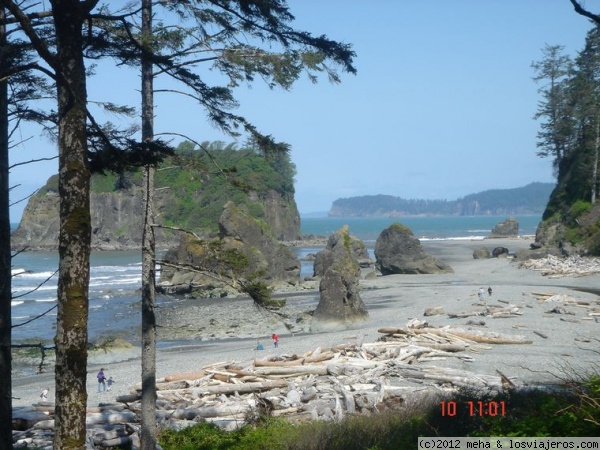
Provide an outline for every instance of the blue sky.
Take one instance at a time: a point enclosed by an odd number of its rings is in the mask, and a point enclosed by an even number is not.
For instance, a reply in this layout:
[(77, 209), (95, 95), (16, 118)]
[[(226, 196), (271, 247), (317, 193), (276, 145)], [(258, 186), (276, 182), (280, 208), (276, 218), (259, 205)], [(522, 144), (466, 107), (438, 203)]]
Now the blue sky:
[[(520, 187), (535, 181), (554, 182), (550, 160), (536, 157), (536, 134), (540, 125), (533, 120), (539, 98), (530, 63), (541, 58), (544, 44), (562, 44), (572, 56), (583, 47), (586, 32), (591, 28), (589, 21), (574, 12), (569, 0), (289, 0), (297, 28), (354, 45), (358, 75), (343, 74), (341, 84), (331, 85), (325, 78), (315, 85), (303, 79), (290, 91), (270, 90), (257, 81), (252, 87), (242, 86), (235, 91), (241, 105), (237, 112), (248, 117), (260, 130), (292, 145), (292, 158), (297, 167), (296, 198), (301, 214), (328, 210), (337, 198), (384, 193), (405, 198), (454, 199), (483, 190)], [(199, 141), (214, 140), (232, 141), (206, 122), (203, 112), (189, 99), (159, 94), (156, 99), (156, 132), (175, 131), (190, 136)], [(138, 74), (99, 68), (89, 87), (89, 99), (138, 102)], [(13, 202), (41, 186), (56, 170), (56, 161), (13, 169)], [(25, 126), (20, 131), (21, 138), (29, 140), (12, 151), (11, 162), (55, 155), (55, 144), (39, 135), (39, 131)], [(24, 202), (11, 209), (11, 221), (18, 221), (24, 206)]]

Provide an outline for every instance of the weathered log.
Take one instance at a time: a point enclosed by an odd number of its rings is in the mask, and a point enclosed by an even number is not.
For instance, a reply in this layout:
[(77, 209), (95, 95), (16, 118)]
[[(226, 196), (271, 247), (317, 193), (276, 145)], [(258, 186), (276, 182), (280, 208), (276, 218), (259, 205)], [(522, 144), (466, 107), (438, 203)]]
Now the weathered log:
[(265, 380), (265, 381), (253, 383), (235, 384), (223, 384), (211, 386), (202, 386), (174, 391), (158, 391), (157, 394), (160, 397), (163, 393), (168, 394), (171, 392), (176, 392), (182, 395), (189, 395), (196, 396), (211, 394), (232, 394), (236, 392), (241, 393), (258, 392), (287, 386), (287, 382), (284, 380)]
[(187, 408), (174, 411), (172, 417), (175, 419), (183, 420), (181, 419), (191, 420), (197, 417), (205, 418), (222, 417), (233, 417), (246, 414), (253, 407), (247, 402), (230, 402), (230, 403), (194, 408)]
[(171, 382), (185, 380), (193, 380), (201, 378), (205, 376), (206, 372), (203, 370), (198, 370), (196, 371), (192, 371), (173, 374), (168, 375), (164, 377), (164, 382)]
[(135, 401), (141, 400), (141, 394), (135, 393), (137, 394), (129, 394), (118, 396), (114, 399), (118, 402), (127, 403), (137, 402)]
[(124, 425), (120, 425), (113, 428), (99, 431), (94, 434), (93, 439), (94, 443), (97, 444), (113, 439), (122, 437), (129, 436), (129, 434), (126, 429)]
[(419, 342), (418, 345), (432, 349), (446, 352), (453, 353), (465, 351), (468, 347), (463, 343), (441, 344), (431, 343)]
[(379, 333), (392, 335), (397, 334), (403, 335), (410, 334), (411, 334), (411, 331), (404, 329), (400, 328), (384, 327), (384, 328), (377, 329)]
[(114, 438), (105, 440), (98, 443), (101, 447), (107, 448), (114, 447), (120, 447), (128, 445), (132, 442), (132, 440), (131, 436), (127, 435), (127, 436), (116, 437)]
[(129, 422), (137, 422), (138, 420), (137, 415), (130, 411), (104, 411), (106, 412), (87, 414), (86, 417), (86, 425), (99, 424), (111, 424)]
[(32, 428), (36, 423), (49, 420), (49, 416), (45, 412), (32, 410), (27, 411), (21, 410), (14, 410), (12, 417), (13, 429), (23, 431), (27, 429)]
[(38, 430), (54, 430), (55, 423), (54, 419), (50, 419), (46, 420), (40, 421), (34, 424), (31, 428)]
[(299, 366), (307, 364), (316, 363), (331, 359), (335, 356), (335, 353), (331, 351), (327, 351), (316, 355), (303, 358), (285, 361), (256, 360), (254, 362), (255, 367), (268, 366)]
[(412, 330), (417, 334), (423, 332), (435, 334), (443, 337), (450, 335), (478, 343), (497, 344), (531, 344), (532, 341), (522, 336), (511, 336), (493, 332), (484, 332), (475, 330), (469, 331), (458, 328), (442, 328), (440, 329), (432, 328), (420, 330)]
[(305, 366), (299, 365), (293, 366), (278, 366), (256, 367), (255, 370), (258, 375), (279, 376), (291, 376), (307, 374), (322, 375), (327, 375), (327, 366), (321, 365), (309, 365)]

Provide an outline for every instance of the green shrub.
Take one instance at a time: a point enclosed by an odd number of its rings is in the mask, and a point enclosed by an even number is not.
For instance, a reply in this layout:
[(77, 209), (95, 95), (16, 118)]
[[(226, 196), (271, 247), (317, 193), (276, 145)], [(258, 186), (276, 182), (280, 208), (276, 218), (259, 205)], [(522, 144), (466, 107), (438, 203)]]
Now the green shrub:
[(592, 204), (589, 202), (581, 200), (577, 200), (569, 209), (569, 213), (568, 214), (571, 220), (575, 220), (576, 219), (585, 213), (591, 210)]

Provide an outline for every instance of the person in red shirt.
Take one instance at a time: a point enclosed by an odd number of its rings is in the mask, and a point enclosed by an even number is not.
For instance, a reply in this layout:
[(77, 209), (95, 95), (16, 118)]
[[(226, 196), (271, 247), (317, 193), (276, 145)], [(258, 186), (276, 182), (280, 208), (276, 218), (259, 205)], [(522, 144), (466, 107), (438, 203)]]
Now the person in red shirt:
[(277, 348), (278, 346), (279, 338), (278, 334), (274, 333), (273, 332), (272, 336), (274, 347)]

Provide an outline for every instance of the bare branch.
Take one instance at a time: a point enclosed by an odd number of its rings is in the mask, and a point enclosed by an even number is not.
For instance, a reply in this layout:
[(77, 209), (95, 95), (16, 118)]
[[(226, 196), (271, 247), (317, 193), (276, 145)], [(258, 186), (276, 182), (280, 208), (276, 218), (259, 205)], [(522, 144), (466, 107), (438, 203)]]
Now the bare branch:
[[(27, 196), (9, 204), (9, 206), (13, 206), (18, 204), (29, 199), (30, 198), (38, 192), (39, 192), (39, 189), (38, 189), (34, 191), (34, 192)], [(16, 187), (21, 185), (16, 185), (18, 186), (13, 186)]]
[(590, 12), (583, 8), (579, 2), (580, 1), (574, 0), (570, 0), (576, 12), (581, 15), (589, 18), (598, 24), (600, 24), (600, 15), (594, 14)]
[(23, 326), (36, 320), (44, 316), (49, 313), (53, 310), (57, 308), (58, 304), (56, 304), (48, 310), (41, 314), (37, 316), (22, 323), (18, 324), (14, 324), (10, 327), (13, 328)]
[(12, 164), (14, 165), (9, 166), (9, 170), (22, 165), (44, 161), (51, 161), (57, 159), (58, 159), (58, 154), (57, 156), (45, 158), (33, 159), (28, 161)]
[(155, 224), (153, 224), (152, 227), (157, 228), (168, 229), (176, 231), (178, 231), (192, 235), (195, 239), (201, 240), (201, 239), (198, 235), (193, 232), (179, 227), (163, 225)]
[(38, 290), (52, 278), (58, 272), (57, 268), (52, 274), (43, 281), (38, 284), (35, 288), (22, 294), (12, 296), (12, 299), (14, 299), (22, 297), (37, 291)]

